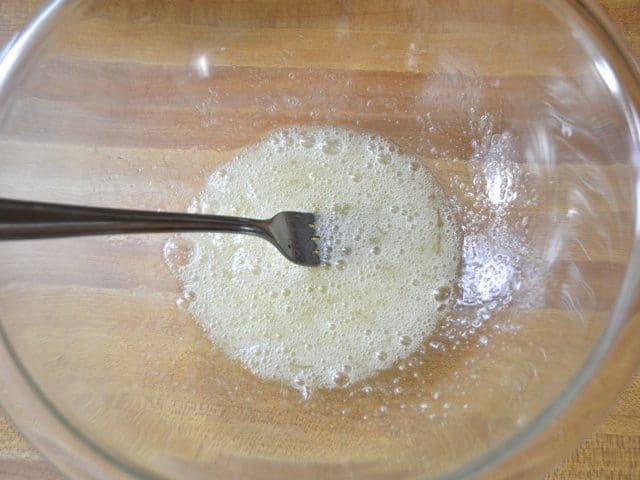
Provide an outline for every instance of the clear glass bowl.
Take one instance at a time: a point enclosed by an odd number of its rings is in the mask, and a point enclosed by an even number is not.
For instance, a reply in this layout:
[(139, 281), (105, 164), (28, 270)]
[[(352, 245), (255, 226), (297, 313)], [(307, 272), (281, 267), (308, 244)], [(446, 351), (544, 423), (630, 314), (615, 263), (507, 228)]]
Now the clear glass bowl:
[(535, 478), (543, 473), (598, 421), (633, 372), (640, 354), (634, 343), (640, 328), (634, 296), (638, 286), (637, 205), (640, 88), (637, 65), (594, 1), (495, 1), (329, 2), (138, 2), (130, 2), (52, 1), (3, 53), (0, 68), (0, 196), (81, 204), (183, 211), (205, 184), (215, 165), (277, 128), (295, 124), (339, 125), (381, 134), (424, 160), (459, 206), (465, 230), (464, 261), (457, 307), (417, 355), (368, 381), (341, 390), (321, 391), (306, 401), (286, 386), (259, 380), (217, 351), (190, 316), (175, 304), (181, 288), (162, 260), (166, 235), (104, 237), (3, 243), (0, 251), (1, 403), (25, 435), (64, 472), (74, 478), (470, 478)]

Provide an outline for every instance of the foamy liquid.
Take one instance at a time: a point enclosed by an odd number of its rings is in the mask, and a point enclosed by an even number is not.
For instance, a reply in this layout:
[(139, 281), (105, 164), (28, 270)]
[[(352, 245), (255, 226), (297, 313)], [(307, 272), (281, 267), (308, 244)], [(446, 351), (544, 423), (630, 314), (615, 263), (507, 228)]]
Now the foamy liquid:
[(307, 396), (319, 388), (346, 387), (367, 378), (403, 359), (420, 347), (449, 309), (451, 293), (455, 288), (461, 256), (460, 230), (454, 209), (436, 181), (416, 157), (400, 153), (395, 145), (379, 136), (334, 127), (297, 127), (273, 132), (268, 139), (242, 150), (233, 160), (215, 170), (207, 186), (190, 209), (194, 212), (268, 218), (280, 211), (292, 210), (317, 212), (322, 255), (327, 263), (320, 267), (300, 267), (288, 261), (268, 242), (254, 237), (226, 234), (183, 234), (171, 239), (165, 246), (165, 258), (186, 289), (180, 302), (206, 331), (214, 345), (241, 362), (258, 377), (286, 382)]

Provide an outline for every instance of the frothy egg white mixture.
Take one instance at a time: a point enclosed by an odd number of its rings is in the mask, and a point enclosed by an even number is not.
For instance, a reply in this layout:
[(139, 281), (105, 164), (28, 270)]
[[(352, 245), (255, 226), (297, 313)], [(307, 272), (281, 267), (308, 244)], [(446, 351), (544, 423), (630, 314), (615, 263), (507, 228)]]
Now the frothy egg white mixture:
[(258, 377), (282, 381), (308, 396), (320, 388), (346, 387), (367, 378), (403, 359), (419, 348), (448, 310), (461, 259), (460, 229), (455, 211), (438, 183), (416, 157), (399, 152), (395, 145), (379, 136), (335, 127), (294, 127), (274, 132), (266, 140), (241, 150), (234, 159), (214, 171), (205, 189), (191, 207), (192, 212), (267, 218), (281, 211), (315, 211), (321, 250), (327, 264), (320, 267), (301, 267), (286, 260), (268, 241), (243, 235), (205, 233), (178, 235), (165, 244), (165, 259), (184, 286), (183, 301), (216, 347), (243, 364)]

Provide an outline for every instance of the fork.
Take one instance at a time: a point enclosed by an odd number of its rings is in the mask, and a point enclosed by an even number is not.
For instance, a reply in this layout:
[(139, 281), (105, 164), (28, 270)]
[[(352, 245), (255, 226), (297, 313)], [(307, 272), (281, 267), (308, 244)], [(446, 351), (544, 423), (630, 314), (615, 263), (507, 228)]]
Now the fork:
[(189, 231), (225, 232), (253, 235), (269, 241), (290, 261), (303, 266), (315, 266), (321, 263), (318, 242), (319, 238), (316, 233), (316, 218), (314, 214), (301, 212), (280, 212), (270, 219), (263, 220), (238, 217), (106, 208), (26, 201), (0, 198), (0, 240), (19, 240), (109, 234)]

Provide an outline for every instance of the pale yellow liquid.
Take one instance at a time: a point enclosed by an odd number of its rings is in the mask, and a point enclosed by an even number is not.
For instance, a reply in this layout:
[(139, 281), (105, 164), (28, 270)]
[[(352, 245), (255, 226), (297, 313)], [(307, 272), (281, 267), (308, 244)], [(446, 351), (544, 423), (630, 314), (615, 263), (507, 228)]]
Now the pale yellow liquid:
[(288, 261), (267, 241), (246, 236), (223, 234), (184, 234), (167, 243), (164, 255), (186, 290), (182, 301), (216, 346), (261, 378), (279, 380), (309, 395), (317, 388), (345, 387), (370, 377), (416, 351), (447, 312), (461, 257), (460, 231), (455, 212), (440, 186), (416, 157), (399, 153), (395, 146), (379, 136), (330, 127), (300, 127), (274, 132), (269, 138), (240, 152), (233, 160), (217, 169), (191, 210), (199, 212), (267, 218), (282, 210), (317, 211), (322, 254), (329, 263), (322, 267), (300, 267)]

